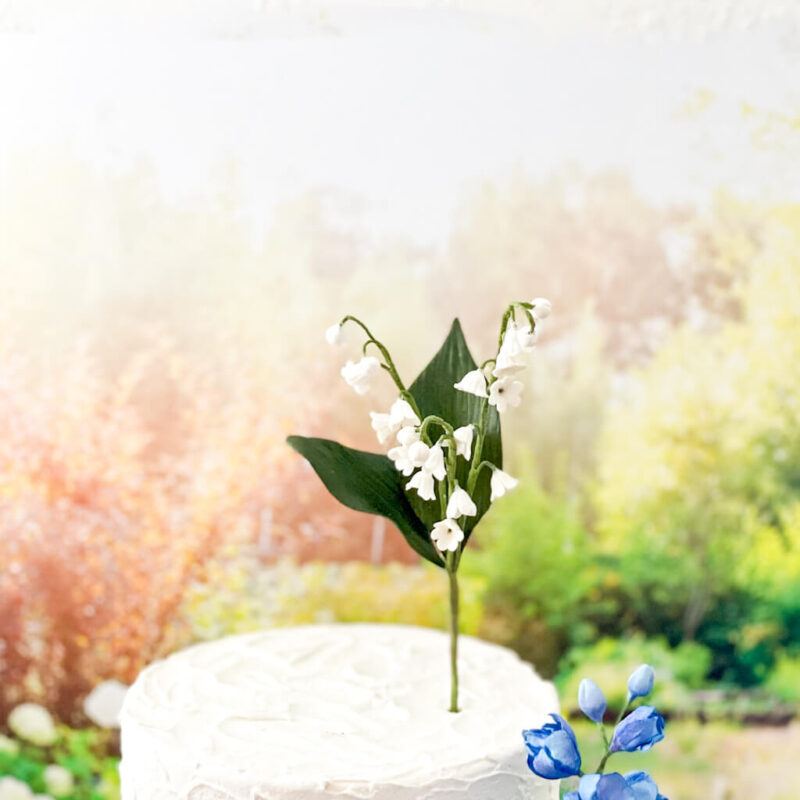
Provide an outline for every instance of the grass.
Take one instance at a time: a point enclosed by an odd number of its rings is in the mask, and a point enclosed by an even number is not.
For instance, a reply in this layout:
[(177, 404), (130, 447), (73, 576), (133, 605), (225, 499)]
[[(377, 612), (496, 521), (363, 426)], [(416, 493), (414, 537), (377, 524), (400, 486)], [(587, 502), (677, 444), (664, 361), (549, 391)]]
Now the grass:
[[(722, 723), (703, 725), (693, 721), (671, 721), (667, 723), (665, 739), (648, 753), (616, 754), (609, 760), (607, 770), (623, 772), (640, 769), (650, 772), (659, 785), (660, 791), (671, 800), (798, 800), (800, 793), (800, 721), (783, 728), (743, 727)], [(580, 722), (574, 726), (584, 758), (584, 771), (592, 771), (602, 756), (602, 746), (598, 733), (591, 724)]]

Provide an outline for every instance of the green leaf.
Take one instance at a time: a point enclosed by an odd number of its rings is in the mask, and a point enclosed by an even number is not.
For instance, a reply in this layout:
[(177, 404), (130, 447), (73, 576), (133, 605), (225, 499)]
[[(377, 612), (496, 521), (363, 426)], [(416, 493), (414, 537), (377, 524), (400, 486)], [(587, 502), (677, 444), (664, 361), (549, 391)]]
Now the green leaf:
[[(480, 422), (482, 408), (486, 400), (455, 389), (454, 385), (468, 372), (477, 367), (465, 340), (460, 323), (456, 318), (443, 345), (427, 366), (409, 388), (423, 416), (438, 415), (457, 428), (471, 423), (476, 425)], [(494, 407), (488, 406), (485, 436), (481, 458), (502, 468), (502, 447), (499, 415)], [(490, 473), (483, 469), (474, 493), (478, 514), (464, 522), (464, 532), (468, 535), (489, 507), (490, 487)], [(422, 501), (414, 490), (407, 493), (410, 504), (427, 529), (442, 518), (439, 501)], [(459, 457), (457, 478), (462, 487), (466, 487), (469, 468), (464, 458)], [(442, 432), (432, 428), (431, 433), (435, 436)]]
[(412, 548), (420, 555), (438, 566), (443, 566), (430, 539), (429, 530), (414, 512), (404, 492), (403, 479), (387, 456), (351, 449), (331, 440), (296, 436), (289, 436), (286, 442), (301, 455), (307, 459), (330, 493), (343, 504), (355, 510), (387, 517), (397, 526)]

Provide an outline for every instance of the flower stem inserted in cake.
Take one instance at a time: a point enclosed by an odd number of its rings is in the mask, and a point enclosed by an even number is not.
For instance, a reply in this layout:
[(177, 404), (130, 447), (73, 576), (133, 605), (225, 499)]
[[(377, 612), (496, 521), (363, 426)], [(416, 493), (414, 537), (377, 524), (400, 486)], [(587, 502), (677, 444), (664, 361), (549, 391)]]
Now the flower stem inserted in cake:
[(454, 321), (447, 339), (429, 364), (411, 385), (406, 387), (385, 344), (358, 318), (348, 315), (324, 333), (329, 344), (343, 346), (343, 325), (352, 322), (366, 337), (357, 360), (347, 360), (340, 373), (357, 394), (366, 395), (383, 372), (388, 373), (397, 390), (397, 397), (387, 412), (371, 412), (371, 423), (380, 444), (388, 446), (386, 455), (357, 451), (326, 439), (291, 436), (287, 442), (309, 461), (330, 492), (342, 503), (357, 510), (382, 515), (395, 523), (410, 545), (419, 555), (447, 571), (449, 588), (451, 689), (449, 711), (458, 712), (458, 676), (459, 590), (457, 574), (463, 550), (475, 526), (492, 503), (516, 486), (517, 480), (502, 470), (501, 415), (520, 404), (523, 385), (518, 379), (537, 340), (541, 321), (550, 314), (550, 302), (543, 298), (511, 303), (502, 316), (495, 355), (478, 365), (471, 356), (458, 321)]

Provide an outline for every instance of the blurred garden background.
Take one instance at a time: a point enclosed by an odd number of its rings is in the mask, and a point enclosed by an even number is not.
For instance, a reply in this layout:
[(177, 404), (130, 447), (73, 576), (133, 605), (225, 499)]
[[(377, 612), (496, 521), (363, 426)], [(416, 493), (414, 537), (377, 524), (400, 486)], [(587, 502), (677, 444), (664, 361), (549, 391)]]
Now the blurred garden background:
[[(115, 799), (117, 734), (92, 724), (83, 705), (92, 688), (112, 679), (129, 685), (145, 664), (189, 643), (258, 628), (317, 622), (371, 620), (445, 627), (445, 582), (437, 569), (421, 564), (390, 524), (340, 507), (284, 440), (289, 433), (318, 434), (377, 451), (367, 412), (389, 407), (392, 387), (357, 398), (338, 376), (342, 355), (325, 345), (323, 331), (347, 312), (359, 315), (390, 346), (401, 374), (413, 379), (458, 315), (476, 358), (490, 352), (506, 302), (546, 295), (553, 303), (525, 389), (533, 399), (503, 418), (507, 470), (521, 479), (519, 488), (492, 508), (463, 561), (464, 631), (512, 647), (558, 684), (567, 713), (584, 674), (611, 690), (642, 660), (657, 667), (657, 705), (669, 718), (666, 742), (646, 758), (663, 792), (673, 800), (788, 800), (800, 796), (800, 215), (800, 21), (781, 5), (731, 3), (681, 9), (656, 3), (647, 17), (625, 2), (614, 12), (575, 2), (568, 13), (511, 4), (500, 17), (479, 3), (380, 12), (333, 4), (208, 3), (189, 9), (176, 1), (162, 11), (102, 13), (90, 4), (7, 4), (0, 12), (0, 420), (0, 732), (0, 776), (14, 776), (36, 792), (83, 800)], [(1, 722), (26, 701), (45, 707), (59, 726), (57, 742), (24, 742)], [(53, 761), (73, 775), (61, 785), (43, 770)]]

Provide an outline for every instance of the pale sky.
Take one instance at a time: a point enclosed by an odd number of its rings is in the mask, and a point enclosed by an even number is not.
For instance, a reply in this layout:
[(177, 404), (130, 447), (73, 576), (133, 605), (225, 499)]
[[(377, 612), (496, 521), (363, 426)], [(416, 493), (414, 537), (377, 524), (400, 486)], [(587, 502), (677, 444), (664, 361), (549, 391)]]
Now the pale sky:
[[(752, 142), (754, 119), (742, 116), (742, 103), (800, 119), (800, 27), (775, 13), (763, 18), (727, 18), (704, 29), (657, 22), (602, 26), (588, 12), (573, 25), (522, 14), (461, 13), (445, 2), (435, 10), (366, 12), (334, 4), (254, 3), (205, 1), (192, 8), (166, 3), (164, 13), (133, 14), (90, 3), (76, 3), (76, 13), (65, 13), (61, 4), (38, 3), (28, 16), (11, 2), (13, 13), (0, 21), (0, 169), (22, 153), (70, 148), (102, 169), (117, 171), (146, 158), (154, 162), (164, 191), (177, 201), (212, 191), (228, 159), (239, 164), (247, 212), (263, 228), (276, 202), (309, 188), (336, 187), (364, 197), (368, 223), (378, 233), (397, 233), (425, 241), (443, 241), (468, 187), (521, 167), (541, 177), (571, 162), (591, 171), (612, 167), (625, 170), (650, 200), (706, 202), (720, 184), (756, 199), (800, 199), (800, 125), (788, 133), (789, 149), (759, 150)], [(691, 118), (680, 110), (692, 100), (700, 111)]]

